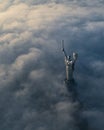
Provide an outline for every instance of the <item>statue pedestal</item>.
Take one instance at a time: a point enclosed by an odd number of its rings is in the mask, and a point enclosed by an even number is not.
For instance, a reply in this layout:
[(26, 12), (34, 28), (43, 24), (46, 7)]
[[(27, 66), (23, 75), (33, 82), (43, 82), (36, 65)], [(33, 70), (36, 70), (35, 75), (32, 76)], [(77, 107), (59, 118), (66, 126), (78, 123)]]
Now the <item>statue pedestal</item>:
[(75, 85), (75, 81), (74, 78), (70, 80), (65, 79), (65, 81), (64, 79), (65, 84), (70, 85)]

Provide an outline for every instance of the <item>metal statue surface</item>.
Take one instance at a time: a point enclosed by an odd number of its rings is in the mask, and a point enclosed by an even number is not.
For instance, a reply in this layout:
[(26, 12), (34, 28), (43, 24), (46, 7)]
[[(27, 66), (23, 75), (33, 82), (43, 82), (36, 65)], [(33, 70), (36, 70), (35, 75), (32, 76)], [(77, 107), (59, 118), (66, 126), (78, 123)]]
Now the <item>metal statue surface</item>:
[(71, 56), (68, 56), (64, 48), (64, 42), (62, 39), (62, 51), (64, 55), (65, 59), (66, 71), (66, 79), (67, 81), (71, 81), (74, 80), (73, 75), (75, 63), (77, 59), (78, 55), (78, 54), (73, 52), (73, 56), (71, 59)]

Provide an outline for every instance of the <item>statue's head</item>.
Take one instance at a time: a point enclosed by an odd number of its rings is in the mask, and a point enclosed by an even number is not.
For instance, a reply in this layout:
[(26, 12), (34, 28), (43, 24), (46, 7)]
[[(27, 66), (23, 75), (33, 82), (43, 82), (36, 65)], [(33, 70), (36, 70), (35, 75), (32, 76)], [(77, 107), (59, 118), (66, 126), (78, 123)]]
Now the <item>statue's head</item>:
[(67, 56), (68, 60), (71, 60), (71, 56)]

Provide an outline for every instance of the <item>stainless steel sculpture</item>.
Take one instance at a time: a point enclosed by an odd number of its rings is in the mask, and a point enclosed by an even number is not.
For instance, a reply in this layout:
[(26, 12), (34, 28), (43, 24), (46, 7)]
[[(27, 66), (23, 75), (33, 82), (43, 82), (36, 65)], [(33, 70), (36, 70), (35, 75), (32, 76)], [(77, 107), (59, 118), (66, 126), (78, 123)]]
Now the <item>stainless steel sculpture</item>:
[(62, 51), (64, 55), (65, 59), (66, 71), (66, 80), (69, 81), (73, 81), (74, 80), (73, 75), (74, 68), (76, 60), (77, 60), (78, 54), (73, 52), (73, 56), (71, 59), (71, 56), (67, 56), (67, 54), (64, 48), (64, 42), (62, 39)]

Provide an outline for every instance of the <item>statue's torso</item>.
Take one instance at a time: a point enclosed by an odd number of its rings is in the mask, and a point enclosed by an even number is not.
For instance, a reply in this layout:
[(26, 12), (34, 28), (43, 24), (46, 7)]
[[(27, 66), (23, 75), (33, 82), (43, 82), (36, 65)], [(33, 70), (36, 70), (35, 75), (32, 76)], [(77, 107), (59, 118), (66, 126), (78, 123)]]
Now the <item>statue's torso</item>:
[(71, 60), (65, 59), (66, 69), (66, 76), (67, 80), (72, 80), (73, 78), (73, 61)]

